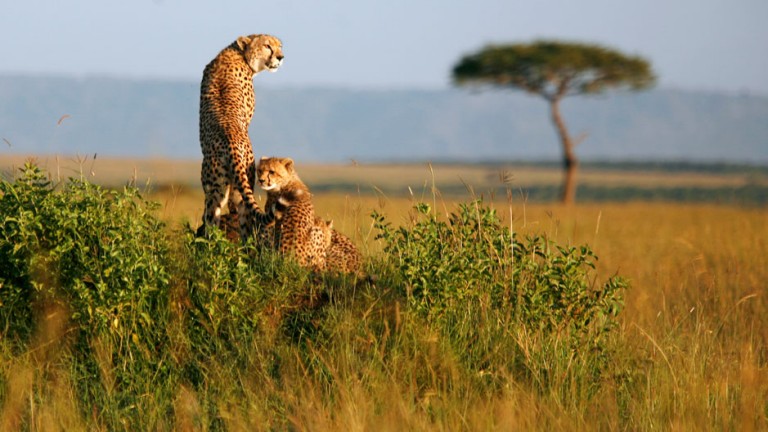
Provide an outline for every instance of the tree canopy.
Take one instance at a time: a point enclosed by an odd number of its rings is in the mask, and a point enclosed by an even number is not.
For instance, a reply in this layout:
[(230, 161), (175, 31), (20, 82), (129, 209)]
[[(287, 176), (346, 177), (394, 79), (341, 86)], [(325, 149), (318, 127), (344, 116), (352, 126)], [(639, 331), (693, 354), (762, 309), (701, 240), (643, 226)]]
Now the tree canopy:
[(564, 203), (574, 203), (576, 190), (575, 181), (578, 162), (574, 149), (576, 144), (570, 135), (560, 113), (559, 103), (565, 96), (599, 93), (609, 88), (626, 88), (638, 90), (651, 86), (655, 80), (650, 64), (638, 56), (628, 56), (614, 50), (597, 45), (555, 41), (537, 41), (527, 44), (490, 45), (473, 54), (463, 57), (453, 69), (453, 77), (456, 85), (483, 84), (499, 87), (517, 88), (543, 97), (549, 102), (552, 120), (560, 137), (562, 147), (565, 173), (562, 197)]
[(650, 64), (645, 60), (636, 56), (628, 56), (614, 50), (597, 45), (554, 41), (538, 41), (526, 44), (490, 45), (476, 53), (463, 57), (453, 70), (453, 77), (456, 84), (485, 84), (518, 88), (527, 92), (540, 95), (549, 100), (558, 99), (569, 95), (599, 93), (608, 88), (626, 87), (633, 90), (638, 90), (651, 86), (655, 80)]

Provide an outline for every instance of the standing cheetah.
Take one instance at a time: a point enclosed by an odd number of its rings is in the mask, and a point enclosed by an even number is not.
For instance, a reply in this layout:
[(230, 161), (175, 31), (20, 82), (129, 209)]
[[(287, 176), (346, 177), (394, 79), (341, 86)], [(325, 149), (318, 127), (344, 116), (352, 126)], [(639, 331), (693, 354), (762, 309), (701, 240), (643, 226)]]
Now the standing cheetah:
[(200, 140), (203, 156), (201, 179), (205, 195), (205, 209), (202, 223), (207, 226), (219, 226), (223, 207), (229, 203), (230, 212), (237, 209), (241, 236), (243, 239), (252, 233), (257, 224), (268, 222), (268, 217), (261, 211), (253, 196), (255, 177), (254, 157), (248, 133), (249, 125), (254, 112), (255, 98), (252, 80), (254, 75), (265, 70), (275, 72), (282, 63), (283, 57), (281, 40), (269, 35), (251, 35), (240, 37), (224, 49), (205, 67), (201, 84), (199, 116)]

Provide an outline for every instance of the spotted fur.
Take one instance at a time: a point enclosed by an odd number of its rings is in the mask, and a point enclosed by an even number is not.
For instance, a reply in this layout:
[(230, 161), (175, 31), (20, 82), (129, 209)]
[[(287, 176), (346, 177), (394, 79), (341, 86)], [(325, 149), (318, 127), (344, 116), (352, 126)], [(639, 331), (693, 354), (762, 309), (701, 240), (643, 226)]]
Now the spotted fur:
[(322, 271), (325, 267), (325, 255), (330, 239), (330, 233), (322, 228), (322, 222), (317, 220), (312, 202), (312, 196), (308, 188), (301, 180), (296, 173), (293, 160), (289, 158), (273, 158), (262, 157), (257, 166), (257, 178), (260, 187), (267, 192), (266, 209), (273, 215), (276, 244), (276, 249), (283, 253), (292, 255), (296, 258), (300, 265)]
[(262, 212), (254, 198), (253, 191), (255, 176), (254, 158), (248, 131), (255, 105), (255, 98), (252, 80), (254, 75), (265, 70), (276, 71), (283, 61), (282, 45), (279, 39), (269, 35), (251, 35), (240, 37), (224, 49), (205, 67), (201, 84), (199, 120), (200, 140), (203, 157), (201, 180), (205, 195), (205, 209), (202, 222), (207, 226), (219, 226), (223, 208), (226, 204), (230, 213), (238, 212), (241, 238), (250, 235), (258, 225), (269, 223), (270, 216)]
[(325, 270), (338, 273), (355, 274), (361, 275), (361, 270), (362, 258), (360, 252), (348, 237), (334, 229), (331, 221), (318, 220), (315, 225), (317, 230), (323, 231), (321, 238), (326, 239), (326, 247), (324, 256), (325, 260)]

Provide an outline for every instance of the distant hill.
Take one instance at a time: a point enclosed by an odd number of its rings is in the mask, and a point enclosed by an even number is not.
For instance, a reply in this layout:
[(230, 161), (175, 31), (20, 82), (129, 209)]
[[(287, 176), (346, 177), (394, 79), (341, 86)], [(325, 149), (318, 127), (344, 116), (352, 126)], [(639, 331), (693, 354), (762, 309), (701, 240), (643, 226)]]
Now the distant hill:
[[(269, 76), (256, 78), (257, 109), (250, 131), (256, 155), (285, 155), (304, 161), (327, 162), (354, 159), (365, 161), (437, 160), (444, 161), (553, 160), (559, 157), (559, 145), (544, 101), (512, 91), (422, 90), (353, 90), (322, 88), (262, 88)], [(200, 156), (197, 124), (198, 82), (131, 81), (121, 79), (0, 76), (0, 136), (4, 153), (98, 154), (111, 156), (195, 158)], [(599, 97), (566, 99), (561, 109), (573, 134), (588, 133), (586, 140), (576, 149), (583, 160), (676, 160), (768, 164), (768, 97), (719, 94), (659, 89), (642, 93), (622, 93)]]

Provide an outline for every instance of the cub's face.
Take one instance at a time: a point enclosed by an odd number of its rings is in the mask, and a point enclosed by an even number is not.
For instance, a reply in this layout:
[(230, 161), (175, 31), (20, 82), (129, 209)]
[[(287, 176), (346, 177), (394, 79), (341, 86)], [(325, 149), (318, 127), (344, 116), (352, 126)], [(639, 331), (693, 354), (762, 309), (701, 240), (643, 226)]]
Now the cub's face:
[(241, 36), (237, 41), (238, 46), (243, 50), (244, 58), (255, 74), (267, 70), (274, 73), (281, 65), (283, 60), (282, 45), (281, 41), (276, 37), (269, 35), (250, 35), (248, 36)]
[(273, 192), (279, 192), (284, 185), (288, 183), (295, 173), (292, 159), (288, 158), (262, 157), (257, 166), (257, 177), (259, 185), (263, 190)]
[(327, 221), (320, 218), (315, 218), (315, 225), (312, 230), (310, 235), (314, 235), (313, 240), (317, 242), (317, 244), (322, 245), (326, 249), (330, 247), (332, 243), (332, 221)]

